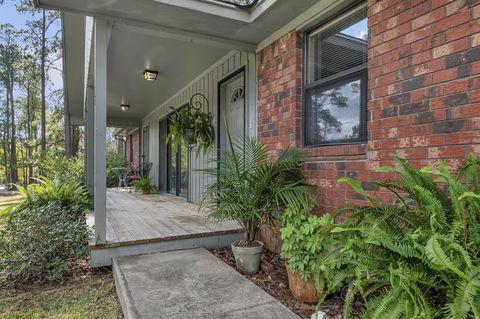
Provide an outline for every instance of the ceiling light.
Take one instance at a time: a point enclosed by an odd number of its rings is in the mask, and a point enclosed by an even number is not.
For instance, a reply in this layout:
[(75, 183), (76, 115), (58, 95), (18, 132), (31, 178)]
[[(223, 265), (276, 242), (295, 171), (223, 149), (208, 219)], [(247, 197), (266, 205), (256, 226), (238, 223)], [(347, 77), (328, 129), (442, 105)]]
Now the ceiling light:
[(158, 75), (158, 71), (146, 70), (145, 69), (144, 74), (143, 72), (145, 80), (150, 81), (154, 81), (156, 80)]
[(120, 108), (123, 112), (127, 112), (129, 110), (130, 106), (131, 105), (123, 104), (120, 106)]

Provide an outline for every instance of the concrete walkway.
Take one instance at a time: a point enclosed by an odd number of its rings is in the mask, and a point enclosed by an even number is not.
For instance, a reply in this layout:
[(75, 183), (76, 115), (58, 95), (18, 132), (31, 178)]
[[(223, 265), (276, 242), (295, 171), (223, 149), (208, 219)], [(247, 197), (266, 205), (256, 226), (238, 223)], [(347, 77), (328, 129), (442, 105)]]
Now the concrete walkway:
[(298, 319), (298, 317), (275, 299), (205, 249), (193, 249), (147, 255), (115, 258), (113, 264), (116, 286), (124, 314), (127, 319), (137, 318), (192, 319), (214, 318), (243, 319)]

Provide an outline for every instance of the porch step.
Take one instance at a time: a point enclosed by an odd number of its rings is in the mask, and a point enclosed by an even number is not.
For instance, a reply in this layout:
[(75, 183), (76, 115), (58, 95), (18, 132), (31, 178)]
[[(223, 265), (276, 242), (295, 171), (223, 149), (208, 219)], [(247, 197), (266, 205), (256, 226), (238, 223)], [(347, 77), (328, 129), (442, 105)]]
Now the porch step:
[(206, 318), (245, 319), (265, 319), (269, 318), (286, 319), (299, 319), (296, 315), (260, 288), (203, 248), (138, 256), (118, 257), (113, 258), (113, 269), (117, 292), (126, 319), (151, 318), (201, 319)]
[(90, 262), (92, 267), (112, 266), (112, 260), (117, 257), (134, 256), (149, 254), (200, 248), (210, 249), (228, 247), (235, 241), (242, 239), (244, 235), (243, 231), (239, 230), (214, 232), (199, 234), (194, 234), (186, 236), (180, 236), (173, 238), (167, 238), (151, 240), (147, 240), (128, 243), (123, 243), (112, 245), (97, 246), (93, 245), (90, 246)]

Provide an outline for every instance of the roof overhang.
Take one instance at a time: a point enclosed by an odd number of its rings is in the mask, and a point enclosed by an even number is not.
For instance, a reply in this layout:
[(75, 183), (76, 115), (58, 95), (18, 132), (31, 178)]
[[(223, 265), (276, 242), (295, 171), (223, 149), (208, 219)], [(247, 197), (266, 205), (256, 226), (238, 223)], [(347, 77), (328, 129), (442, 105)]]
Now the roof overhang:
[(315, 0), (263, 0), (249, 10), (239, 9), (232, 5), (222, 5), (219, 1), (183, 0), (81, 0), (33, 0), (37, 6), (44, 8), (64, 11), (81, 15), (98, 17), (116, 22), (168, 33), (175, 36), (184, 36), (191, 37), (197, 40), (206, 40), (229, 45), (233, 49), (237, 49), (245, 51), (254, 51), (257, 44), (319, 1)]
[[(70, 118), (70, 123), (74, 125), (78, 125), (83, 122), (83, 113), (85, 98), (84, 84), (85, 78), (85, 70), (84, 66), (85, 52), (85, 17), (68, 13), (62, 13), (62, 34), (63, 50), (64, 88), (65, 106)], [(75, 75), (76, 80), (70, 82), (68, 78), (70, 76)]]
[[(38, 7), (62, 11), (65, 78), (65, 97), (66, 105), (72, 124), (82, 123), (87, 87), (93, 85), (92, 72), (92, 39), (93, 21), (90, 17), (95, 17), (107, 20), (109, 25), (108, 64), (108, 78), (107, 117), (110, 125), (124, 126), (131, 123), (139, 123), (143, 117), (150, 112), (153, 106), (157, 107), (212, 64), (233, 49), (245, 52), (255, 52), (266, 39), (300, 15), (321, 3), (327, 6), (336, 1), (332, 0), (262, 0), (255, 6), (247, 10), (238, 8), (232, 5), (219, 5), (218, 1), (198, 0), (33, 0)], [(168, 82), (157, 81), (157, 89), (151, 85), (141, 82), (138, 74), (150, 65), (156, 66), (160, 70), (159, 78), (169, 78)], [(132, 111), (122, 113), (118, 110), (121, 103), (132, 104)], [(139, 113), (134, 111), (140, 106), (144, 109)], [(161, 90), (165, 94), (157, 94)]]

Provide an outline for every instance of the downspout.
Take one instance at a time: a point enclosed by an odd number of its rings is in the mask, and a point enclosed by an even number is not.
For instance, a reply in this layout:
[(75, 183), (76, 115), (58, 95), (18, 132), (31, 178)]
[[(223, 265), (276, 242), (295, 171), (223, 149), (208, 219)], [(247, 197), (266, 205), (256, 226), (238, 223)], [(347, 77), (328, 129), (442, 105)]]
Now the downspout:
[(124, 143), (123, 150), (125, 158), (126, 158), (126, 137), (122, 137), (118, 135), (114, 135), (114, 139), (120, 142)]

